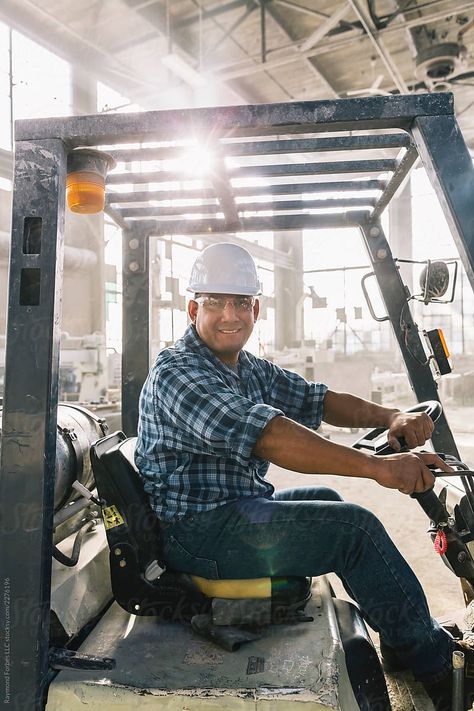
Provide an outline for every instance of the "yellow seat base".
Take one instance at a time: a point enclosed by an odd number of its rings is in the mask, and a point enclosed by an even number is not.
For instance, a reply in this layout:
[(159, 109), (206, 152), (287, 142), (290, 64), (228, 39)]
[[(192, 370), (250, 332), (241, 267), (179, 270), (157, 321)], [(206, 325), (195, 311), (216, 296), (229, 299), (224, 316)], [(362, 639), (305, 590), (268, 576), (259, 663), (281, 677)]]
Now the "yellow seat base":
[(191, 578), (200, 591), (206, 596), (210, 598), (242, 599), (247, 598), (257, 598), (262, 599), (271, 597), (271, 590), (272, 586), (270, 577), (250, 579), (232, 579), (212, 580), (192, 575)]

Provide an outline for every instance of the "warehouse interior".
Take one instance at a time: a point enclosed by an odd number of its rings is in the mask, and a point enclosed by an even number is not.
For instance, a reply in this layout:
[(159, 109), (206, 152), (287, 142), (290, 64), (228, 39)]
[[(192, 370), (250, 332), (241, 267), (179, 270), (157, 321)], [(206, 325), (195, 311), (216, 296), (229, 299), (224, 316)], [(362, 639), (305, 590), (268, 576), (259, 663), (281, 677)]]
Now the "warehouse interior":
[[(13, 120), (25, 118), (255, 103), (446, 91), (454, 93), (456, 115), (468, 145), (474, 142), (472, 54), (474, 4), (434, 0), (430, 2), (327, 2), (306, 4), (298, 0), (258, 2), (154, 2), (122, 1), (67, 3), (5, 0), (0, 9), (2, 40), (2, 79), (0, 169), (2, 184), (0, 207), (1, 254), (0, 331), (4, 334), (12, 167)], [(346, 389), (354, 366), (359, 370), (358, 387), (362, 396), (411, 398), (401, 363), (393, 363), (390, 326), (372, 320), (359, 284), (370, 268), (358, 235), (348, 241), (344, 232), (305, 231), (245, 236), (259, 262), (264, 290), (262, 315), (252, 345), (254, 351), (313, 376), (312, 363), (318, 363), (317, 379), (326, 380), (332, 373), (334, 388)], [(63, 398), (97, 403), (112, 400), (120, 377), (120, 266), (118, 259), (120, 232), (110, 215), (81, 217), (67, 212), (61, 389)], [(449, 232), (425, 175), (416, 167), (382, 217), (395, 257), (417, 260), (456, 259)], [(191, 245), (175, 236), (158, 239), (153, 246), (153, 352), (174, 341), (186, 325), (185, 298), (186, 278), (195, 253), (206, 243), (198, 239)], [(474, 395), (469, 359), (474, 347), (474, 328), (465, 315), (472, 312), (472, 294), (461, 266), (452, 305), (414, 306), (422, 328), (441, 327), (457, 364), (453, 374), (442, 380), (443, 396), (469, 404)], [(416, 293), (423, 263), (400, 267), (411, 293)], [(201, 170), (209, 158), (193, 148), (188, 160)], [(280, 252), (292, 255), (283, 268)], [(274, 309), (277, 301), (286, 303), (284, 309)], [(329, 238), (335, 249), (326, 249)], [(358, 155), (370, 158), (370, 150)]]
[[(202, 143), (198, 132), (178, 141), (114, 143), (98, 146), (116, 160), (108, 171), (104, 212), (84, 215), (66, 209), (58, 401), (84, 407), (108, 421), (110, 431), (124, 426), (121, 417), (123, 280), (122, 234), (150, 216), (159, 227), (149, 238), (150, 292), (150, 360), (181, 336), (189, 322), (186, 290), (192, 264), (203, 247), (226, 240), (246, 247), (255, 259), (262, 288), (259, 318), (246, 349), (306, 378), (389, 407), (410, 407), (417, 401), (374, 275), (370, 256), (357, 226), (341, 226), (346, 211), (375, 206), (407, 293), (407, 303), (462, 458), (474, 462), (474, 336), (472, 275), (466, 269), (429, 175), (399, 131), (390, 130), (371, 144), (368, 131), (348, 128), (317, 135), (312, 148), (265, 153), (263, 176), (260, 157), (224, 137), (225, 157), (211, 140)], [(270, 105), (284, 111), (284, 103), (371, 98), (453, 95), (454, 113), (470, 155), (474, 158), (474, 0), (104, 0), (3, 0), (0, 4), (0, 399), (4, 388), (16, 121), (60, 118), (102, 116), (162, 111), (165, 123), (189, 109)], [(433, 567), (431, 539), (419, 544), (428, 525), (423, 511), (407, 512), (406, 496), (333, 476), (326, 480), (347, 498), (369, 507), (379, 515), (422, 581), (435, 614), (440, 616), (464, 600), (458, 581), (446, 566)], [(74, 635), (79, 624), (68, 609), (72, 582), (64, 576), (59, 587), (55, 621)], [(141, 644), (139, 623), (134, 630), (123, 614), (116, 624), (126, 662), (133, 664), (125, 639)], [(428, 334), (441, 328), (449, 352), (447, 369), (441, 374)], [(350, 445), (362, 432), (323, 424), (321, 432), (327, 439)], [(447, 281), (442, 294), (427, 299), (427, 275), (435, 264)], [(310, 217), (321, 216), (321, 227), (287, 227), (295, 210)], [(305, 477), (274, 468), (276, 486), (303, 485)], [(51, 711), (73, 708), (66, 697), (74, 683), (53, 693)], [(202, 661), (197, 645), (178, 670), (183, 675)], [(94, 605), (100, 608), (110, 591), (104, 579), (95, 591)], [(91, 655), (105, 642), (100, 632), (83, 647)], [(396, 711), (430, 710), (412, 697)], [(367, 181), (367, 192), (348, 191), (349, 180)], [(269, 226), (252, 232), (242, 228), (248, 218)], [(180, 233), (183, 216), (199, 226)], [(268, 186), (281, 203), (266, 203)], [(176, 708), (187, 708), (188, 698), (175, 697)], [(100, 681), (99, 696), (88, 702), (94, 707), (108, 683)], [(320, 194), (313, 194), (313, 174), (317, 173)], [(180, 646), (181, 638), (165, 639), (165, 644)], [(82, 597), (78, 617), (88, 615)], [(235, 230), (228, 230), (229, 214), (235, 221)], [(108, 553), (106, 543), (100, 553), (102, 563)], [(221, 234), (213, 225), (220, 223), (227, 223)], [(126, 699), (123, 708), (136, 708)], [(213, 674), (221, 660), (211, 663)]]

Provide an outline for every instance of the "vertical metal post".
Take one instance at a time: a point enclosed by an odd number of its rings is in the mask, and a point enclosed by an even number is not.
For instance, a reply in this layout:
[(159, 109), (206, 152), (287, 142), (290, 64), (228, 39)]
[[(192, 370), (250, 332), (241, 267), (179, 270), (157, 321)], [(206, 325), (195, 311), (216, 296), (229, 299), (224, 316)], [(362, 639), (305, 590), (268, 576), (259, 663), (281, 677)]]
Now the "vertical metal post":
[(291, 269), (278, 266), (274, 267), (275, 313), (275, 349), (280, 350), (286, 347), (294, 347), (297, 340), (299, 346), (304, 338), (304, 311), (303, 256), (303, 239), (301, 231), (294, 231), (278, 232), (274, 231), (274, 248), (283, 252), (287, 252), (291, 255), (293, 262)]
[(54, 493), (62, 275), (66, 154), (64, 145), (58, 140), (17, 142), (13, 198), (13, 209), (5, 372), (5, 392), (2, 422), (0, 488), (0, 538), (2, 585), (2, 602), (0, 610), (1, 664), (0, 707), (25, 711), (42, 708), (48, 667), (52, 531)]
[[(380, 222), (365, 223), (360, 226), (387, 313), (405, 363), (411, 385), (419, 402), (427, 400), (439, 400), (439, 393), (424, 351), (417, 327), (413, 320), (407, 301), (407, 293), (392, 255)], [(451, 431), (444, 412), (436, 423), (432, 438), (435, 447), (438, 451), (460, 457)], [(402, 330), (402, 320), (405, 326)]]
[(444, 115), (442, 116), (422, 116), (415, 118), (412, 127), (412, 134), (422, 161), (442, 207), (472, 288), (474, 289), (474, 211), (473, 206), (474, 184), (474, 173), (473, 162), (454, 115)]
[(129, 437), (137, 433), (139, 395), (149, 368), (150, 336), (150, 308), (149, 247), (148, 234), (137, 228), (123, 229), (123, 329), (122, 340), (123, 344), (122, 361), (122, 428)]

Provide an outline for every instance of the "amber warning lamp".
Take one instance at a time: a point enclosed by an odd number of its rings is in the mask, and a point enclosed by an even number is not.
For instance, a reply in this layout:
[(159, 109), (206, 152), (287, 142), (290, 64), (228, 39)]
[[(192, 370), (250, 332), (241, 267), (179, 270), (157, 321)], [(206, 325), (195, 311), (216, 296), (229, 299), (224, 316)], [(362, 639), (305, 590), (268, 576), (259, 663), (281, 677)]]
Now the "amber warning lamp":
[(94, 214), (103, 210), (105, 202), (105, 181), (108, 171), (114, 168), (116, 164), (114, 159), (109, 154), (93, 149), (77, 149), (69, 153), (67, 161), (66, 195), (67, 205), (72, 212), (84, 214)]
[(431, 347), (432, 354), (437, 366), (440, 375), (450, 374), (452, 371), (450, 360), (450, 354), (442, 329), (434, 329), (426, 332), (427, 338)]

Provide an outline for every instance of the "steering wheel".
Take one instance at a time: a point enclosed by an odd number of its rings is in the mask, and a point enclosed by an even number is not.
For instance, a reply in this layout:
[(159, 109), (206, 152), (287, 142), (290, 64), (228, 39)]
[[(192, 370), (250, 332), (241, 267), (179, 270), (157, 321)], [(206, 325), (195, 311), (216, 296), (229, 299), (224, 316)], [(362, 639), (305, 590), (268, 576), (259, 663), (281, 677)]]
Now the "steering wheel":
[[(387, 440), (388, 428), (373, 428), (367, 432), (351, 446), (357, 449), (365, 449), (376, 455), (384, 455), (396, 453), (394, 449), (389, 445)], [(424, 412), (429, 415), (435, 423), (443, 412), (441, 403), (432, 400), (419, 403), (405, 410), (408, 413)], [(408, 448), (402, 437), (400, 441), (401, 447), (401, 451), (408, 451)]]
[[(396, 453), (389, 444), (387, 438), (388, 428), (373, 428), (367, 432), (351, 446), (357, 449), (364, 449), (375, 455), (384, 455)], [(436, 494), (433, 487), (422, 493), (413, 493), (410, 496), (418, 501), (429, 518), (437, 524), (447, 521), (448, 517), (448, 513), (445, 507)], [(404, 410), (409, 413), (418, 412), (424, 412), (428, 414), (435, 423), (442, 413), (442, 405), (437, 401), (426, 401)], [(401, 451), (408, 451), (409, 449), (403, 439), (399, 439), (401, 446)]]

